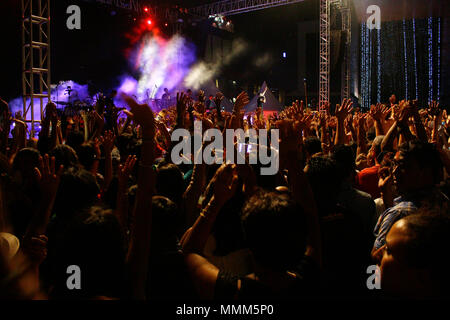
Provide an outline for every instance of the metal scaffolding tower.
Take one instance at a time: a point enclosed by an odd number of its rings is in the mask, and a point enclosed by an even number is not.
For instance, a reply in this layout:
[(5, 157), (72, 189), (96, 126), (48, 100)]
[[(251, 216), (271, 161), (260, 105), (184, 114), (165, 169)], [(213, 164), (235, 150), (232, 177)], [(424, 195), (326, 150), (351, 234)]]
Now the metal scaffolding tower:
[(322, 111), (326, 102), (329, 102), (330, 88), (329, 84), (330, 78), (330, 5), (334, 4), (340, 11), (342, 19), (342, 25), (341, 30), (344, 32), (345, 38), (344, 54), (341, 71), (341, 99), (348, 98), (350, 97), (350, 61), (351, 39), (351, 12), (348, 0), (320, 0), (320, 48), (319, 52), (320, 56), (319, 67), (319, 110)]
[[(345, 35), (345, 47), (344, 58), (342, 64), (342, 70), (341, 91), (341, 99), (347, 98), (346, 99), (350, 98), (350, 71), (351, 49), (351, 11), (348, 5), (341, 8), (342, 22), (342, 30)], [(347, 2), (346, 0), (343, 1)]]
[(320, 0), (320, 20), (319, 59), (319, 110), (321, 111), (325, 109), (325, 105), (329, 100), (329, 85), (330, 63), (330, 0)]
[[(330, 88), (329, 84), (330, 76), (330, 5), (335, 4), (340, 11), (342, 19), (342, 31), (345, 32), (345, 49), (342, 67), (341, 99), (350, 97), (350, 55), (351, 33), (351, 12), (348, 0), (320, 0), (320, 37), (319, 60), (319, 110), (323, 110), (325, 103), (329, 101), (330, 97)], [(190, 12), (199, 16), (208, 17), (211, 15), (232, 15), (284, 5), (301, 2), (305, 0), (225, 0), (199, 6), (190, 9)]]
[[(34, 137), (35, 123), (40, 123), (43, 117), (44, 103), (45, 98), (50, 102), (50, 85), (51, 81), (50, 76), (50, 0), (21, 0), (22, 10), (22, 78), (23, 100), (23, 117), (25, 121), (31, 123), (31, 132), (30, 137)], [(35, 119), (35, 99), (39, 99), (40, 119)], [(29, 105), (26, 104), (28, 99)]]
[(302, 2), (305, 0), (225, 0), (203, 5), (189, 9), (190, 12), (197, 15), (205, 17), (209, 17), (211, 15), (217, 15), (215, 14), (231, 16), (232, 15), (248, 12), (295, 3)]
[(349, 2), (349, 0), (335, 0), (334, 3), (336, 3), (337, 7), (340, 11), (342, 20), (342, 25), (341, 29), (344, 34), (345, 38), (344, 54), (343, 59), (341, 70), (341, 99), (348, 99), (350, 96), (350, 67), (351, 45), (351, 12)]

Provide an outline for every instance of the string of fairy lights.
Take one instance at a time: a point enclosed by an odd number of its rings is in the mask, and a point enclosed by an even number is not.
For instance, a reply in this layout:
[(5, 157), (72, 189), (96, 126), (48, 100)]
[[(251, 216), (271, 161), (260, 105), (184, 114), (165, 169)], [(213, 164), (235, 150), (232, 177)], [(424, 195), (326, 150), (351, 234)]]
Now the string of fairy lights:
[(428, 70), (429, 86), (428, 103), (430, 103), (433, 98), (433, 34), (432, 17), (428, 18), (428, 66), (429, 66)]
[(408, 82), (408, 68), (407, 51), (406, 32), (406, 21), (407, 20), (403, 19), (403, 30), (404, 56), (404, 64), (405, 84), (405, 97), (408, 101), (409, 100), (409, 96), (408, 87), (409, 87)]
[[(399, 99), (415, 99), (423, 103), (429, 103), (433, 100), (439, 101), (441, 96), (441, 33), (442, 23), (441, 18), (430, 17), (425, 19), (413, 19), (396, 22), (383, 22), (379, 30), (370, 30), (365, 22), (361, 23), (360, 36), (360, 69), (361, 73), (360, 86), (360, 104), (363, 109), (368, 109), (373, 104), (387, 100), (392, 93), (397, 94)], [(422, 78), (426, 81), (418, 81)]]
[(381, 87), (382, 83), (381, 70), (381, 31), (379, 28), (377, 31), (377, 101), (381, 101)]
[(440, 88), (441, 68), (441, 24), (441, 18), (438, 18), (438, 51), (437, 49), (438, 53), (437, 64), (438, 64), (437, 71), (437, 76), (438, 74), (437, 81), (437, 100), (439, 103), (440, 99)]
[(415, 19), (412, 20), (413, 28), (413, 42), (414, 50), (414, 67), (415, 85), (415, 99), (418, 100), (418, 85), (417, 66), (417, 55), (416, 36), (416, 23)]

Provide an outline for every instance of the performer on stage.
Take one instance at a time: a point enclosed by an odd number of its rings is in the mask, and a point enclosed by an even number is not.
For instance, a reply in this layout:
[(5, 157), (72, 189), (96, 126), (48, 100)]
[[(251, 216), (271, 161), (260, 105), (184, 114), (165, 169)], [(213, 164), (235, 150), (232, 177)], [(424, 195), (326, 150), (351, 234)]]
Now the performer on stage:
[(265, 92), (260, 93), (258, 98), (257, 101), (257, 107), (262, 109), (260, 110), (263, 111), (263, 106), (266, 101), (265, 94), (267, 90), (267, 86), (264, 91)]
[(161, 98), (162, 107), (164, 108), (168, 108), (170, 106), (171, 98), (170, 94), (167, 88), (164, 88), (164, 93)]

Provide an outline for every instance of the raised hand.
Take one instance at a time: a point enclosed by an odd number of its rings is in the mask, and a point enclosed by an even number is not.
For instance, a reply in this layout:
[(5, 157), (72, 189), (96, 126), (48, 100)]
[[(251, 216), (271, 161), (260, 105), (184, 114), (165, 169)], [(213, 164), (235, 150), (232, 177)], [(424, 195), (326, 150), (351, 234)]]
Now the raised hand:
[(46, 153), (44, 157), (40, 156), (39, 159), (39, 166), (34, 168), (36, 178), (42, 194), (46, 197), (52, 197), (56, 196), (56, 192), (58, 188), (60, 180), (60, 177), (63, 171), (63, 166), (61, 165), (57, 170), (55, 167), (55, 157), (48, 158), (50, 157)]
[(383, 116), (381, 103), (377, 103), (377, 105), (372, 105), (370, 109), (369, 114), (373, 119), (375, 121), (381, 121), (381, 120)]
[(368, 115), (367, 113), (363, 114), (359, 113), (356, 117), (357, 125), (359, 128), (364, 129), (365, 129), (365, 124), (368, 117)]
[(411, 108), (409, 108), (406, 104), (401, 102), (399, 106), (399, 110), (397, 114), (393, 115), (396, 117), (394, 119), (401, 123), (407, 124), (407, 122), (409, 118), (411, 115)]
[(349, 114), (351, 113), (353, 109), (352, 104), (353, 106), (353, 102), (349, 99), (345, 99), (342, 101), (342, 105), (336, 105), (336, 109), (335, 114), (337, 118), (337, 120), (343, 122), (348, 115)]
[(440, 104), (433, 100), (429, 105), (428, 111), (427, 109), (429, 115), (434, 116), (439, 116), (442, 112), (443, 111), (439, 108)]
[(217, 108), (220, 108), (221, 102), (222, 101), (224, 97), (222, 93), (220, 92), (218, 92), (215, 97), (214, 100), (215, 104)]
[(393, 184), (393, 176), (391, 172), (389, 167), (381, 167), (378, 172), (379, 178), (378, 187), (383, 191), (387, 189), (385, 188), (391, 188)]
[(44, 235), (38, 235), (40, 236), (25, 237), (23, 243), (22, 247), (24, 252), (28, 257), (34, 266), (38, 266), (44, 261), (47, 256), (47, 248), (48, 238)]
[(213, 193), (214, 195), (214, 199), (221, 205), (225, 204), (228, 200), (232, 198), (235, 193), (237, 185), (238, 179), (236, 169), (236, 165), (223, 164), (216, 172), (215, 176), (213, 177), (214, 185), (214, 189)]
[(197, 102), (194, 107), (194, 110), (197, 110), (195, 111), (201, 114), (204, 114), (206, 111), (206, 107), (204, 103), (202, 102)]
[(205, 94), (203, 90), (199, 90), (198, 93), (198, 100), (200, 103), (204, 103), (205, 101)]
[(302, 100), (299, 104), (299, 102), (297, 99), (292, 105), (292, 111), (293, 111), (296, 118), (300, 117), (304, 112), (304, 105)]
[(303, 130), (309, 130), (314, 115), (312, 113), (310, 114), (300, 116), (297, 120), (297, 125)]
[(381, 114), (382, 112), (382, 118), (383, 120), (387, 119), (392, 110), (392, 108), (390, 108), (384, 105), (382, 105)]
[(114, 142), (116, 138), (114, 134), (111, 130), (107, 130), (101, 138), (100, 136), (100, 143), (102, 144), (104, 148), (105, 154), (110, 153), (111, 153), (114, 147)]
[(295, 121), (290, 119), (286, 119), (275, 122), (280, 131), (279, 153), (280, 163), (280, 167), (287, 168), (291, 162), (298, 160), (300, 153), (303, 140), (301, 132), (302, 132), (302, 125), (299, 121)]
[(244, 91), (242, 91), (237, 97), (234, 105), (233, 112), (236, 115), (240, 115), (240, 113), (243, 107), (249, 103), (249, 99), (248, 94)]
[(123, 99), (124, 99), (130, 108), (130, 112), (126, 113), (134, 122), (141, 126), (143, 130), (144, 138), (154, 137), (155, 133), (155, 122), (154, 115), (150, 107), (146, 104), (141, 104), (137, 103), (135, 99), (125, 94), (122, 94)]
[(352, 132), (350, 131), (354, 130), (353, 125), (353, 117), (350, 113), (344, 121), (344, 127), (347, 133), (348, 132)]
[(179, 124), (184, 124), (184, 122), (186, 111), (187, 105), (189, 98), (184, 92), (177, 92), (176, 105), (177, 117), (178, 121), (183, 121)]
[(129, 177), (134, 168), (135, 165), (137, 161), (137, 157), (134, 155), (129, 155), (126, 160), (124, 164), (120, 164), (119, 167), (118, 174), (118, 178), (119, 186), (126, 187), (128, 180)]

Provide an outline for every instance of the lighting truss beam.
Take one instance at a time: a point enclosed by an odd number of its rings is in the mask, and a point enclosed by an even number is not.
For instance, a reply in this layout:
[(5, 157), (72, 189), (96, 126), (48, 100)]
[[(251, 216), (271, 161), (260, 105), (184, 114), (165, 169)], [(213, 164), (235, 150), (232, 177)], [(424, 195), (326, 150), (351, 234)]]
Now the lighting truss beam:
[(330, 63), (329, 59), (330, 57), (329, 53), (330, 41), (329, 43), (330, 35), (330, 0), (320, 0), (320, 17), (319, 15), (320, 23), (319, 48), (319, 110), (321, 111), (325, 110), (325, 104), (329, 102), (329, 79), (330, 71), (329, 73)]
[[(22, 18), (22, 79), (23, 101), (23, 117), (25, 121), (31, 123), (31, 137), (34, 136), (34, 131), (35, 123), (41, 122), (43, 116), (44, 102), (45, 97), (50, 102), (50, 85), (51, 81), (50, 74), (50, 0), (21, 0)], [(35, 99), (39, 100), (40, 115), (41, 119), (35, 119), (34, 110), (35, 112)], [(28, 100), (30, 104), (27, 105)]]
[(193, 14), (205, 17), (212, 15), (218, 14), (228, 16), (243, 13), (279, 6), (296, 3), (302, 2), (305, 0), (228, 0), (224, 1), (220, 1), (209, 4), (198, 6), (188, 10)]
[(350, 68), (351, 46), (351, 14), (350, 7), (347, 0), (342, 0), (340, 9), (342, 18), (342, 30), (345, 36), (344, 58), (342, 63), (341, 92), (341, 99), (346, 99), (350, 98)]

